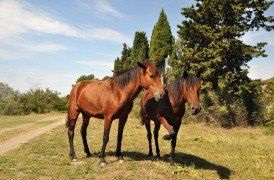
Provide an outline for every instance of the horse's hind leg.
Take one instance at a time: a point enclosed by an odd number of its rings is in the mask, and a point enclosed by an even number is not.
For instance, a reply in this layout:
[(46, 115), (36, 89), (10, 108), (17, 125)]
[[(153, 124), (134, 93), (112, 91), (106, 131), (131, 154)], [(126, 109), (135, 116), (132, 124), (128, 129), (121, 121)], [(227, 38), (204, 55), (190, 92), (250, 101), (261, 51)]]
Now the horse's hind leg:
[(79, 113), (78, 111), (70, 109), (68, 113), (66, 125), (68, 128), (68, 134), (70, 149), (70, 157), (73, 159), (77, 159), (76, 155), (75, 154), (74, 146), (73, 142), (74, 136), (74, 132), (76, 123)]
[(109, 118), (105, 118), (104, 123), (104, 130), (103, 139), (103, 143), (101, 151), (100, 160), (100, 165), (103, 166), (106, 164), (105, 157), (105, 152), (106, 146), (108, 142), (109, 138), (110, 129), (112, 122), (112, 117), (107, 117)]
[(158, 140), (160, 125), (161, 124), (156, 122), (155, 125), (154, 130), (153, 134), (154, 132), (154, 137), (156, 149), (156, 153), (158, 158), (160, 157), (160, 152)]
[(82, 112), (83, 118), (83, 123), (81, 127), (81, 133), (84, 149), (85, 154), (86, 152), (87, 157), (90, 157), (91, 155), (87, 142), (87, 128), (89, 124), (90, 118), (91, 117), (87, 115), (83, 113)]
[(149, 151), (148, 156), (151, 157), (153, 156), (152, 147), (152, 141), (151, 143), (152, 137), (151, 128), (150, 124), (150, 120), (148, 121), (146, 121), (145, 124), (147, 132), (147, 137), (149, 145)]
[(123, 135), (123, 131), (125, 124), (127, 121), (128, 116), (123, 117), (119, 118), (118, 130), (117, 141), (116, 156), (117, 156), (119, 161), (122, 162), (124, 161), (124, 159), (121, 153), (121, 146)]

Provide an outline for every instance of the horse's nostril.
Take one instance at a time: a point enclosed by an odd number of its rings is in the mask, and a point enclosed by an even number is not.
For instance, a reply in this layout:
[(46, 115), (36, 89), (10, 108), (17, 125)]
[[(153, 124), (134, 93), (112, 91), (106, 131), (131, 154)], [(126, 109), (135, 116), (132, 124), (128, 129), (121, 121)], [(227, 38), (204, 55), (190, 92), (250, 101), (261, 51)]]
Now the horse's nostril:
[(190, 108), (193, 110), (196, 108), (193, 106)]

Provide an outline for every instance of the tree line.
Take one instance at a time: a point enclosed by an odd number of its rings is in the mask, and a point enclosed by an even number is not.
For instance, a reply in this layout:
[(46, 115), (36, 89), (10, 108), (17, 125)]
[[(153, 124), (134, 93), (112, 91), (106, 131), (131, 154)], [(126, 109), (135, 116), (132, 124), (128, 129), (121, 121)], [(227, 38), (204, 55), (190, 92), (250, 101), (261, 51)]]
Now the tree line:
[(33, 90), (33, 89), (30, 90), (25, 93), (20, 93), (20, 92), (13, 89), (6, 84), (0, 82), (0, 114), (3, 115), (23, 115), (33, 113), (46, 113), (52, 111), (63, 111), (67, 110), (67, 102), (68, 98), (66, 97), (60, 97), (60, 95), (58, 92), (50, 90), (48, 88), (44, 90), (42, 89), (37, 89)]
[[(201, 98), (203, 105), (203, 111), (197, 119), (208, 121), (209, 123), (216, 122), (225, 127), (241, 125), (247, 125), (266, 124), (272, 120), (266, 111), (273, 102), (265, 99), (267, 95), (263, 88), (261, 80), (251, 80), (248, 76), (248, 67), (247, 63), (256, 57), (266, 57), (265, 48), (267, 42), (259, 42), (255, 45), (246, 44), (241, 38), (246, 32), (259, 30), (272, 31), (274, 28), (274, 18), (264, 14), (274, 2), (263, 0), (259, 1), (249, 0), (244, 1), (226, 0), (218, 0), (214, 1), (208, 0), (196, 0), (196, 3), (190, 7), (182, 9), (181, 13), (184, 19), (178, 26), (178, 35), (176, 38), (172, 36), (167, 16), (162, 8), (160, 15), (153, 29), (149, 45), (145, 32), (137, 31), (131, 48), (124, 44), (121, 56), (116, 58), (114, 62), (114, 76), (130, 68), (135, 65), (136, 61), (141, 61), (146, 59), (150, 59), (158, 65), (167, 82), (169, 82), (180, 76), (183, 71), (187, 70), (194, 73), (202, 69), (202, 82)], [(169, 67), (166, 73), (164, 71), (167, 56)]]

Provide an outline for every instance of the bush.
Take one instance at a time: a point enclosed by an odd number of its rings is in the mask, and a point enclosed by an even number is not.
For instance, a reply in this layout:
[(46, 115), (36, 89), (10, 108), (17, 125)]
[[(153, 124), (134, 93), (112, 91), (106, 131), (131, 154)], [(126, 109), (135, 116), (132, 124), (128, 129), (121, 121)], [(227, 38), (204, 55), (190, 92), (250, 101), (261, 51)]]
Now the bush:
[(58, 92), (49, 90), (50, 89), (42, 90), (43, 89), (30, 90), (27, 92), (22, 94), (17, 91), (15, 91), (7, 85), (2, 83), (0, 85), (0, 114), (5, 115), (15, 115), (35, 113), (46, 113), (52, 111), (62, 111), (66, 110), (68, 106), (68, 102), (66, 97), (59, 97), (59, 93)]

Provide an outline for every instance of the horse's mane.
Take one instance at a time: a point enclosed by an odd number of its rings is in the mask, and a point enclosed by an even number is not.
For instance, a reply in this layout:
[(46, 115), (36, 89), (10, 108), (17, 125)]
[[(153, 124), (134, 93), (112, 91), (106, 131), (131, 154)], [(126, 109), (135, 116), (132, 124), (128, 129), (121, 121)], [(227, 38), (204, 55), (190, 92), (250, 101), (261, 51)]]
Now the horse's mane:
[(181, 76), (180, 76), (174, 80), (174, 81), (169, 84), (168, 84), (166, 88), (169, 93), (170, 96), (171, 94), (177, 103), (179, 100), (180, 93), (183, 89), (183, 84), (185, 80), (187, 86), (195, 84), (199, 82), (200, 82), (200, 80), (197, 76), (193, 74), (189, 74), (185, 79), (182, 74)]
[[(124, 88), (130, 81), (134, 81), (138, 79), (139, 77), (139, 73), (141, 69), (137, 64), (136, 66), (127, 70), (126, 70), (123, 72), (117, 75), (112, 77), (113, 78), (109, 78), (114, 82), (117, 83), (120, 88)], [(152, 63), (149, 61), (143, 61), (142, 63), (148, 66), (152, 67)]]

